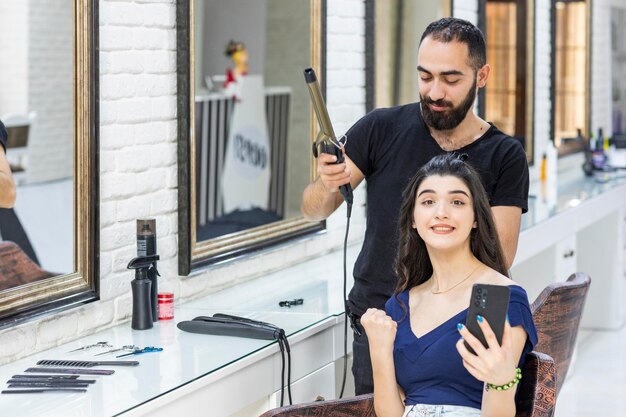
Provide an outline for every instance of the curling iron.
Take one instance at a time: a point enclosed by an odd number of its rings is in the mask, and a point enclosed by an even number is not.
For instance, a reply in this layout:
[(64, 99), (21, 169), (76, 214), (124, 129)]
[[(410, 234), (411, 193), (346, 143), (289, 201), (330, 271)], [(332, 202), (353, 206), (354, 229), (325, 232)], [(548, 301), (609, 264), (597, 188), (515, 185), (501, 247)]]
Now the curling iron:
[[(343, 144), (336, 138), (328, 113), (315, 72), (311, 67), (304, 70), (304, 75), (309, 91), (320, 129), (312, 149), (314, 157), (317, 158), (319, 153), (325, 153), (333, 155), (337, 158), (335, 163), (339, 164), (344, 162)], [(343, 295), (345, 308), (344, 333), (344, 356), (343, 377), (342, 386), (339, 398), (342, 398), (346, 384), (347, 368), (347, 325), (349, 313), (345, 300), (347, 299), (347, 245), (351, 213), (353, 201), (353, 191), (350, 183), (339, 186), (339, 190), (346, 203), (347, 220), (346, 229), (344, 240), (343, 263)]]
[[(344, 163), (344, 156), (341, 143), (336, 138), (321, 91), (315, 72), (311, 67), (304, 70), (304, 75), (308, 88), (320, 129), (316, 139), (312, 146), (313, 155), (316, 159), (319, 153), (325, 153), (337, 156), (336, 164)], [(350, 212), (353, 200), (353, 195), (351, 183), (340, 186), (339, 190), (347, 204)]]

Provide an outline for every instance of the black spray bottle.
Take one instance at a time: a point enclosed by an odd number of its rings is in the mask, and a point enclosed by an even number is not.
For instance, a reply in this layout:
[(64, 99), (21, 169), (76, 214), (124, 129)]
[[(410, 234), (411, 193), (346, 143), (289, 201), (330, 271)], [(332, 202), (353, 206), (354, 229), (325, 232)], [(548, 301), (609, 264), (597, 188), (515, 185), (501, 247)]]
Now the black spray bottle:
[[(146, 219), (144, 220), (137, 220), (137, 257), (157, 255), (156, 234), (156, 223), (155, 219)], [(156, 262), (154, 262), (153, 267), (148, 272), (148, 279), (152, 282), (151, 291), (151, 297), (150, 299), (153, 321), (158, 321), (158, 314), (157, 310), (158, 306), (158, 289), (157, 276), (159, 276), (156, 266)]]
[(151, 294), (152, 284), (149, 278), (150, 269), (156, 269), (154, 266), (159, 259), (158, 255), (151, 256), (142, 256), (134, 258), (129, 262), (127, 269), (135, 269), (135, 278), (131, 282), (133, 300), (132, 321), (131, 327), (136, 330), (143, 330), (153, 328), (153, 319), (151, 305)]

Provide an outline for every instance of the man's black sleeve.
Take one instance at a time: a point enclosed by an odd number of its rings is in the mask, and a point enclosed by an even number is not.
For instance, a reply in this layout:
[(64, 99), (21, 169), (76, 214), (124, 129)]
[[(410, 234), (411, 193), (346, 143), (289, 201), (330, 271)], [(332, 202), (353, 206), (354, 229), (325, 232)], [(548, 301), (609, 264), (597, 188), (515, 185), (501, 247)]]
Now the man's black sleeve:
[(6, 148), (7, 140), (8, 136), (7, 131), (1, 120), (0, 123), (0, 144), (6, 153)]
[(502, 148), (499, 156), (502, 160), (497, 178), (495, 187), (490, 200), (490, 206), (515, 206), (522, 208), (522, 213), (526, 213), (528, 209), (529, 179), (529, 171), (525, 152), (520, 144), (515, 141), (509, 141), (509, 145)]

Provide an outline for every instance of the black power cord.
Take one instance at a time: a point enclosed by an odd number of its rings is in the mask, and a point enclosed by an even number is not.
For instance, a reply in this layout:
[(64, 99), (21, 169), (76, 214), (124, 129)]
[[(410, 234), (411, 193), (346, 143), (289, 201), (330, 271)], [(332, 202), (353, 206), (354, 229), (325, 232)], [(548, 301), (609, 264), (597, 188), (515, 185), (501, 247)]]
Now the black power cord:
[[(280, 407), (284, 406), (285, 373), (285, 368), (287, 368), (287, 389), (289, 401), (289, 405), (293, 404), (291, 389), (291, 363), (290, 346), (285, 331), (277, 326), (270, 323), (260, 321), (242, 317), (221, 313), (217, 313), (212, 316), (218, 319), (225, 319), (235, 321), (243, 324), (247, 324), (267, 329), (274, 335), (279, 347), (281, 354), (281, 394)], [(287, 359), (285, 362), (285, 354), (286, 353)]]
[(351, 198), (346, 200), (347, 208), (347, 217), (346, 230), (344, 239), (343, 258), (343, 289), (344, 311), (344, 359), (342, 383), (339, 398), (343, 398), (347, 375), (347, 364), (348, 360), (347, 351), (347, 329), (349, 317), (349, 314), (347, 302), (347, 245), (349, 230), (353, 199)]

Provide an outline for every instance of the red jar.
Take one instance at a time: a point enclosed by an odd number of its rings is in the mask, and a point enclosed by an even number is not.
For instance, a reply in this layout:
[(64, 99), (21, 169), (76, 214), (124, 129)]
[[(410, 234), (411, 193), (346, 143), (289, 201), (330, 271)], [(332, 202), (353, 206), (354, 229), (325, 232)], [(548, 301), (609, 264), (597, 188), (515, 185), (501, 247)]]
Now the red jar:
[(169, 320), (174, 318), (174, 293), (158, 293), (158, 320)]

